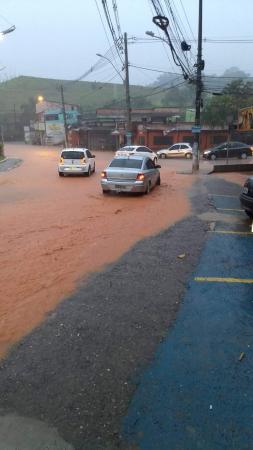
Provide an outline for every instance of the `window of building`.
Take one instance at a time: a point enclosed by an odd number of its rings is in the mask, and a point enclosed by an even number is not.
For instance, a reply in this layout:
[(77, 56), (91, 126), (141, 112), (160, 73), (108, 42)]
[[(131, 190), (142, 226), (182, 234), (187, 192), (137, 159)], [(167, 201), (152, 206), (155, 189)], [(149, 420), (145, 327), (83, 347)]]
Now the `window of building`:
[(139, 136), (139, 145), (145, 145), (145, 137), (143, 136)]
[(153, 145), (166, 145), (170, 146), (173, 142), (172, 141), (172, 137), (168, 136), (154, 136), (153, 139)]

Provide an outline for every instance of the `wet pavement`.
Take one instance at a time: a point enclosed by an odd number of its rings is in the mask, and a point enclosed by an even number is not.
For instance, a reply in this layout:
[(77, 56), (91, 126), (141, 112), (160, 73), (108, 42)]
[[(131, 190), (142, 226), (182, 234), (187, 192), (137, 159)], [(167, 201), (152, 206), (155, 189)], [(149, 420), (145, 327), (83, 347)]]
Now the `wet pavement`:
[(209, 182), (210, 198), (214, 208), (209, 217), (212, 226), (197, 268), (189, 283), (189, 287), (176, 321), (166, 338), (157, 351), (154, 361), (138, 381), (138, 387), (130, 405), (128, 413), (123, 422), (123, 433), (125, 440), (143, 450), (181, 450), (252, 449), (253, 431), (252, 427), (253, 411), (252, 373), (253, 365), (253, 237), (250, 233), (250, 222), (242, 211), (238, 198), (240, 190), (238, 186), (218, 181), (219, 186)]
[(8, 171), (17, 167), (22, 163), (22, 160), (18, 158), (8, 158), (0, 162), (0, 172), (3, 172)]

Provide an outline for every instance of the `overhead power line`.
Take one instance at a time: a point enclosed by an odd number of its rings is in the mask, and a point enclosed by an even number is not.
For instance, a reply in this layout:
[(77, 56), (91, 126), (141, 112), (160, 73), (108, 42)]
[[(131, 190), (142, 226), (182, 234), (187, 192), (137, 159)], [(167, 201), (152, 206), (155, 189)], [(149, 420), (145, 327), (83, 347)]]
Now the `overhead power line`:
[[(117, 34), (114, 27), (113, 22), (111, 18), (110, 11), (108, 7), (107, 0), (102, 0), (102, 4), (107, 22), (113, 41), (117, 50), (118, 55), (122, 62), (123, 62), (122, 55), (124, 53), (123, 44), (123, 38), (122, 34)], [(118, 33), (121, 33), (119, 21), (118, 17), (117, 6), (116, 1), (114, 1), (114, 12), (116, 11), (115, 15), (117, 19), (116, 20), (116, 26), (118, 30)]]

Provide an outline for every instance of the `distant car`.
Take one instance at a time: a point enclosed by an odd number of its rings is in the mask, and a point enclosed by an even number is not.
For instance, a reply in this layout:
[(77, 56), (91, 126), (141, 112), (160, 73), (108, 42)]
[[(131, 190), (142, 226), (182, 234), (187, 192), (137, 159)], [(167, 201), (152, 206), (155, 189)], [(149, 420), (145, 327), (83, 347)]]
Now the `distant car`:
[(138, 154), (144, 155), (150, 157), (155, 164), (157, 164), (158, 158), (157, 154), (147, 147), (145, 146), (136, 146), (132, 145), (130, 146), (126, 146), (116, 151), (115, 156), (128, 156)]
[(239, 142), (229, 141), (231, 142), (226, 142), (222, 143), (216, 147), (211, 148), (204, 151), (203, 156), (203, 158), (208, 159), (214, 160), (217, 158), (230, 158), (235, 157), (239, 158), (244, 159), (252, 155), (251, 147), (245, 143)]
[(136, 192), (148, 194), (153, 187), (160, 184), (160, 174), (159, 170), (160, 166), (156, 166), (152, 160), (147, 156), (135, 155), (137, 156), (119, 156), (114, 158), (106, 169), (101, 174), (101, 184), (103, 193), (113, 192)]
[(157, 153), (158, 157), (163, 159), (173, 157), (184, 157), (188, 159), (192, 158), (192, 148), (190, 144), (188, 143), (177, 143), (166, 149), (159, 150)]
[(61, 151), (59, 164), (58, 165), (58, 170), (59, 176), (79, 174), (90, 176), (92, 172), (95, 173), (95, 155), (92, 155), (88, 149), (84, 148), (66, 148)]
[(246, 181), (243, 188), (242, 192), (240, 196), (240, 200), (242, 207), (247, 215), (251, 218), (253, 218), (253, 177), (249, 177)]

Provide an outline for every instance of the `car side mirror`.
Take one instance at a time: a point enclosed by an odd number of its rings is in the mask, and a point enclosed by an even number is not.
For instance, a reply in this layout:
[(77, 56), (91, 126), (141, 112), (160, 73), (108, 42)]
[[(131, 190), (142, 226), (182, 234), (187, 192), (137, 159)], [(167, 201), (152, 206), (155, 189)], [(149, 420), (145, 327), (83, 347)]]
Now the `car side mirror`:
[(161, 168), (161, 165), (157, 165), (154, 167), (158, 168)]
[(92, 154), (92, 158), (95, 158), (97, 156), (93, 155)]

